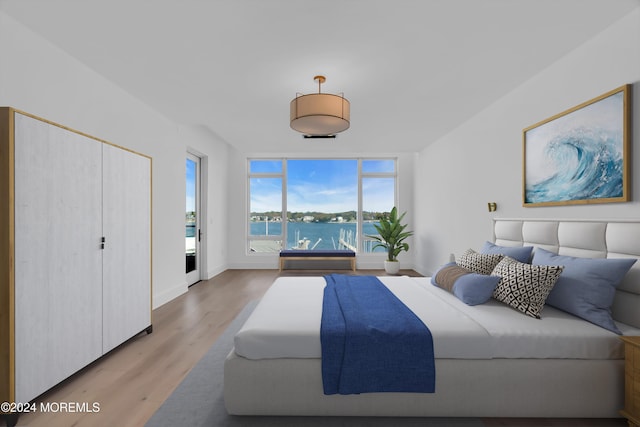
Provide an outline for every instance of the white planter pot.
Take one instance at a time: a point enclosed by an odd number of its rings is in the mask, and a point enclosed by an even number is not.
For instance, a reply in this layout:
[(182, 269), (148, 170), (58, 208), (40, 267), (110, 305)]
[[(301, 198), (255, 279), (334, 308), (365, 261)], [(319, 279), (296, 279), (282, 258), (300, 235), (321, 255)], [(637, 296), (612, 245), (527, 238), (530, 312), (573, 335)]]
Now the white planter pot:
[(396, 275), (399, 273), (400, 267), (400, 262), (398, 261), (391, 261), (385, 260), (384, 262), (384, 266), (386, 273), (392, 275)]

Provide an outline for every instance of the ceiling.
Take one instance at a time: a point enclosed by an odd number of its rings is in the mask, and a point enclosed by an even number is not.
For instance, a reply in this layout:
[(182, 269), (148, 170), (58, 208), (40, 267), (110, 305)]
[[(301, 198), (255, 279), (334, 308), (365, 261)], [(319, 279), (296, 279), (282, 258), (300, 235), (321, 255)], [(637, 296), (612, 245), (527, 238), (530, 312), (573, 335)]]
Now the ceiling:
[[(591, 38), (640, 5), (640, 0), (301, 0), (0, 0), (0, 9), (176, 123), (205, 128), (239, 150), (249, 153), (390, 153), (419, 151)], [(322, 92), (343, 94), (351, 103), (351, 128), (332, 140), (306, 140), (289, 127), (289, 102), (298, 94), (318, 91), (312, 76), (319, 74), (327, 76)]]

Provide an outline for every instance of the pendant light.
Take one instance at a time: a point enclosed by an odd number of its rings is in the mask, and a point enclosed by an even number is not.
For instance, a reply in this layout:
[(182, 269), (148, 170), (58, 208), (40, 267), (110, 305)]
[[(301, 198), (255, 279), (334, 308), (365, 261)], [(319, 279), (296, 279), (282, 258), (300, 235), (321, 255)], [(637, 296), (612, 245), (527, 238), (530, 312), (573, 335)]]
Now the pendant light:
[(307, 138), (333, 138), (336, 134), (349, 128), (350, 124), (350, 102), (342, 96), (338, 95), (321, 93), (321, 84), (327, 80), (324, 76), (319, 75), (314, 77), (314, 80), (318, 82), (318, 93), (303, 95), (299, 94), (290, 102), (290, 124), (291, 128), (303, 134)]

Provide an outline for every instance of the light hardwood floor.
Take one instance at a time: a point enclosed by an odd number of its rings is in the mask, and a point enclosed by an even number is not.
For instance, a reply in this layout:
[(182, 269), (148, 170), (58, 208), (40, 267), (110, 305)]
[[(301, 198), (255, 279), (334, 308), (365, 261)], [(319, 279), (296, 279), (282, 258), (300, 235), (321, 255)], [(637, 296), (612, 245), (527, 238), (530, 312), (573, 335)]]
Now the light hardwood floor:
[[(155, 310), (153, 314), (153, 334), (142, 333), (40, 397), (35, 403), (86, 402), (90, 405), (99, 404), (99, 412), (87, 413), (29, 413), (20, 416), (18, 425), (26, 427), (80, 427), (143, 426), (220, 335), (239, 312), (249, 301), (261, 297), (278, 275), (318, 275), (326, 272), (309, 271), (245, 270), (228, 270), (207, 281), (203, 281), (191, 287), (187, 293)], [(621, 427), (627, 424), (621, 419), (602, 420), (526, 419), (487, 418), (482, 420), (487, 427), (557, 427), (561, 426), (608, 427)], [(359, 270), (358, 274), (384, 274), (377, 270)], [(402, 271), (403, 274), (416, 275), (411, 271)]]

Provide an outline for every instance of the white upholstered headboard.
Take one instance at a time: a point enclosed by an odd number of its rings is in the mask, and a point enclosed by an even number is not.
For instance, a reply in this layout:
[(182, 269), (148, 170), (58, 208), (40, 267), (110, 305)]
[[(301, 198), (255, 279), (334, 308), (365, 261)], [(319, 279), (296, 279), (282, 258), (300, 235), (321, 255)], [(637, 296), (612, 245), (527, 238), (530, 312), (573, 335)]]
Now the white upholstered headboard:
[[(529, 246), (540, 247), (562, 255), (591, 258), (640, 258), (640, 220), (603, 220), (505, 219), (495, 218), (493, 229), (495, 243), (504, 246)], [(613, 319), (640, 328), (640, 261), (637, 261), (618, 287), (612, 309)]]

